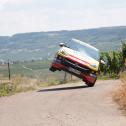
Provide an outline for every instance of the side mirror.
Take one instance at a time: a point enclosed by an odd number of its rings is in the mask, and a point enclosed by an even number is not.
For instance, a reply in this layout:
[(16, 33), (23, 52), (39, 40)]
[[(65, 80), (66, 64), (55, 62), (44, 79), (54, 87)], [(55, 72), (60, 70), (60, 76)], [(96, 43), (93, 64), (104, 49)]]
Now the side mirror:
[(61, 47), (66, 46), (65, 43), (60, 43), (59, 46)]
[(102, 60), (100, 60), (100, 63), (104, 65), (106, 64), (106, 62)]

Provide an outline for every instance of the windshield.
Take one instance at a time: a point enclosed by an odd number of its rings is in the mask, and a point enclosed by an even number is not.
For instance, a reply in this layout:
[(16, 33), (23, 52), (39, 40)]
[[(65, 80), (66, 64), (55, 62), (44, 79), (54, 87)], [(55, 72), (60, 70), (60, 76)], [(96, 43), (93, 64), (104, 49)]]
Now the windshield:
[(86, 55), (98, 61), (99, 59), (99, 50), (91, 46), (90, 45), (83, 42), (79, 40), (73, 39), (71, 40), (67, 43), (67, 47), (76, 51), (83, 55)]

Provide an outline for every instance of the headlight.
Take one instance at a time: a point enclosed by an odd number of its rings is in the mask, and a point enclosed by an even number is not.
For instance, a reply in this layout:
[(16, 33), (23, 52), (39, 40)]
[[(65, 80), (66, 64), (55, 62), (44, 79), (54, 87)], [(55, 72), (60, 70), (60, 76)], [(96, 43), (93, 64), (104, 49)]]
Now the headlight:
[(59, 53), (65, 56), (67, 56), (69, 54), (64, 51), (62, 51)]

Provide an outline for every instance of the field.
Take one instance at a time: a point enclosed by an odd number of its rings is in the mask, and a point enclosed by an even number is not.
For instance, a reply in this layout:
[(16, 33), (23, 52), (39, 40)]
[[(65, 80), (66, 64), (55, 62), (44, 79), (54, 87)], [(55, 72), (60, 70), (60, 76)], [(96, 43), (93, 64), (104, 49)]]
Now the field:
[[(41, 72), (43, 72), (43, 70), (47, 70), (49, 67), (50, 61), (44, 60), (46, 61), (40, 61), (26, 62), (21, 63), (21, 62), (13, 64), (10, 64), (11, 75), (19, 74), (23, 76), (30, 76), (28, 77), (32, 76), (31, 77), (35, 76), (35, 72), (36, 74), (38, 70)], [(8, 76), (8, 69), (7, 64), (3, 65), (0, 65), (0, 74), (4, 75), (5, 77)]]
[(71, 75), (69, 74), (68, 73), (66, 78), (64, 78), (65, 72), (60, 72), (58, 71), (54, 72), (54, 73), (49, 71), (49, 67), (51, 62), (51, 60), (43, 60), (43, 61), (19, 62), (12, 64), (11, 62), (10, 65), (11, 80), (9, 82), (8, 73), (8, 66), (7, 64), (3, 65), (0, 65), (0, 96), (5, 96), (11, 93), (19, 92), (36, 89), (37, 88), (45, 86), (55, 85), (65, 83), (69, 81), (78, 81), (78, 79), (74, 77), (71, 78)]
[[(42, 61), (36, 61), (26, 62), (22, 63), (10, 64), (11, 77), (12, 77), (16, 75), (24, 76), (27, 77), (41, 80), (46, 81), (49, 79), (50, 79), (51, 82), (51, 78), (52, 78), (56, 80), (57, 79), (63, 79), (63, 74), (65, 73), (61, 72), (57, 72), (53, 73), (49, 71), (49, 67), (51, 62), (50, 60), (46, 60)], [(8, 77), (8, 69), (7, 64), (5, 65), (1, 65), (0, 68), (0, 75), (4, 77)], [(50, 78), (48, 78), (49, 76)]]

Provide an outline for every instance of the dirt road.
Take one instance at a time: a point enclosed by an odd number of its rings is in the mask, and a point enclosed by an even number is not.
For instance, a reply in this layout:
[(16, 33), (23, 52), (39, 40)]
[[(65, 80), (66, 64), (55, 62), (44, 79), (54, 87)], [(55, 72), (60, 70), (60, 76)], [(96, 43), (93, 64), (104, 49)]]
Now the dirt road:
[(117, 108), (116, 104), (112, 102), (111, 95), (111, 91), (115, 90), (119, 84), (119, 80), (113, 81), (115, 80), (110, 80), (106, 81), (97, 81), (96, 85), (94, 87), (90, 88), (87, 87), (81, 82), (74, 84), (69, 84), (52, 87), (32, 92), (17, 94), (13, 96), (8, 97), (0, 98), (0, 126), (126, 126), (126, 119)]

